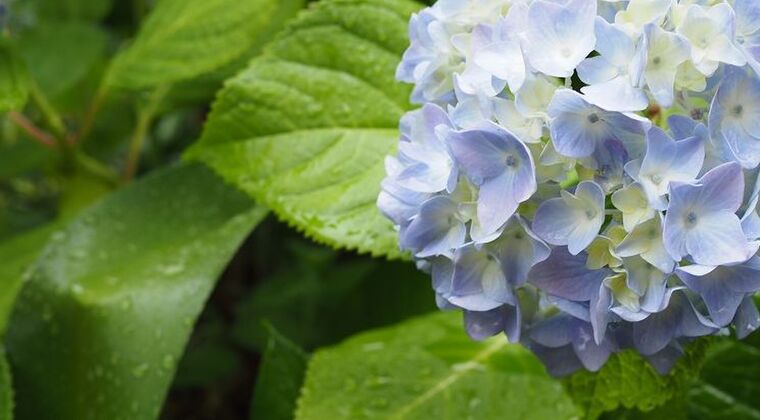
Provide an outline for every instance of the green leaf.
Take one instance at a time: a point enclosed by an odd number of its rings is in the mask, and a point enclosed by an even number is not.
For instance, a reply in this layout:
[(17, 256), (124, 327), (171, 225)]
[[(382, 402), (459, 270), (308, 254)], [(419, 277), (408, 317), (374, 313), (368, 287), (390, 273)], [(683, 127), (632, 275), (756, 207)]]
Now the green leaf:
[(414, 264), (373, 260), (368, 257), (339, 262), (337, 252), (331, 252), (321, 261), (311, 261), (303, 255), (308, 251), (324, 251), (324, 248), (309, 244), (297, 253), (290, 252), (286, 254), (292, 261), (289, 267), (265, 279), (239, 307), (233, 332), (237, 341), (249, 348), (263, 349), (268, 340), (268, 333), (262, 326), (262, 320), (269, 320), (277, 329), (294, 342), (307, 349), (334, 343), (360, 331), (399, 322), (409, 317), (436, 310), (428, 276), (415, 269)]
[(15, 48), (7, 39), (0, 38), (0, 113), (21, 108), (25, 105), (29, 92), (29, 81), (26, 69), (21, 59), (19, 58)]
[(292, 16), (303, 6), (305, 0), (164, 0), (159, 2), (144, 24), (134, 42), (115, 59), (108, 76), (108, 83), (117, 87), (131, 89), (140, 89), (172, 84), (218, 70), (256, 50)]
[(668, 375), (660, 375), (653, 367), (634, 351), (628, 350), (613, 355), (603, 368), (595, 373), (584, 371), (576, 373), (565, 381), (566, 387), (576, 402), (585, 412), (588, 419), (598, 418), (603, 412), (614, 410), (621, 406), (627, 408), (636, 408), (646, 412), (664, 404), (673, 398), (687, 391), (689, 387), (699, 374), (710, 340), (706, 339), (690, 343), (685, 355)]
[(508, 418), (537, 420), (546, 419), (568, 419), (578, 417), (576, 409), (559, 382), (549, 377), (538, 360), (521, 346), (508, 344), (503, 336), (480, 342), (472, 341), (462, 330), (460, 312), (441, 312), (408, 321), (396, 326), (361, 334), (333, 347), (318, 351), (311, 359), (296, 414), (297, 420), (348, 419), (433, 419), (438, 420), (472, 418), (477, 419)]
[(15, 300), (22, 285), (23, 274), (31, 264), (35, 261), (44, 245), (57, 226), (54, 224), (50, 224), (17, 236), (11, 239), (0, 242), (0, 261), (4, 261), (0, 266), (0, 338), (5, 334), (8, 318), (12, 310)]
[[(713, 348), (708, 354), (707, 360), (701, 374), (699, 383), (689, 392), (688, 405), (691, 419), (717, 420), (722, 419), (760, 419), (760, 401), (756, 398), (760, 390), (760, 383), (757, 378), (760, 373), (760, 349), (746, 341), (726, 340)], [(748, 341), (758, 338), (757, 334), (753, 334)]]
[(2, 346), (0, 346), (0, 420), (13, 420), (13, 392), (12, 381), (8, 364), (5, 356), (5, 352)]
[(6, 339), (16, 387), (16, 412), (20, 418), (155, 418), (193, 325), (220, 273), (240, 242), (265, 213), (242, 194), (226, 186), (211, 172), (198, 164), (164, 170), (113, 194), (87, 210), (51, 241), (35, 265), (15, 307)]
[(86, 76), (91, 69), (104, 57), (107, 40), (106, 35), (103, 31), (91, 24), (73, 21), (74, 22), (48, 22), (34, 27), (23, 33), (19, 39), (19, 50), (25, 61), (31, 75), (45, 94), (50, 97), (58, 95), (71, 88)]
[(266, 325), (269, 332), (269, 338), (260, 369), (251, 406), (250, 419), (285, 420), (292, 420), (295, 406), (303, 380), (308, 360), (308, 356), (305, 352), (274, 329), (271, 325)]
[(275, 211), (279, 216), (318, 241), (376, 255), (400, 256), (394, 229), (376, 208), (376, 200), (384, 173), (384, 157), (396, 149), (398, 120), (409, 107), (409, 88), (394, 81), (395, 69), (408, 42), (406, 28), (409, 14), (421, 6), (402, 0), (326, 0), (318, 3), (295, 21), (243, 72), (229, 81), (218, 97), (201, 140), (188, 156), (209, 164), (224, 177)]
[(42, 18), (60, 20), (85, 20), (98, 21), (105, 17), (111, 9), (114, 0), (24, 0), (12, 2), (13, 12), (20, 15), (33, 15), (33, 20), (38, 20)]

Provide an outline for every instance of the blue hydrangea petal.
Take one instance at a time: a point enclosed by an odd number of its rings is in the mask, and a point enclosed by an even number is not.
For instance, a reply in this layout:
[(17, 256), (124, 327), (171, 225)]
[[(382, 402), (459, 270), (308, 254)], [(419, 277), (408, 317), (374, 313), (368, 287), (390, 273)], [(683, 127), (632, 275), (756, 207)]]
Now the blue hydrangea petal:
[(417, 258), (422, 258), (440, 255), (452, 255), (453, 251), (464, 244), (466, 236), (466, 227), (458, 212), (459, 204), (444, 196), (436, 196), (423, 203), (417, 216), (412, 219), (408, 226), (402, 227), (400, 234), (400, 244), (402, 248), (411, 250)]
[(567, 77), (571, 76), (575, 68), (594, 48), (596, 40), (594, 28), (597, 6), (596, 0), (569, 0), (564, 4), (542, 0), (536, 0), (529, 5), (527, 28), (527, 56), (532, 67), (542, 73), (557, 77)]
[(746, 261), (754, 253), (752, 244), (748, 242), (742, 230), (739, 218), (734, 214), (742, 203), (744, 191), (744, 180), (740, 166), (735, 163), (727, 163), (712, 169), (695, 184), (677, 183), (671, 184), (669, 205), (664, 224), (664, 246), (676, 261), (689, 254), (697, 264), (708, 265), (718, 265), (736, 263)]
[(571, 254), (578, 254), (591, 244), (596, 237), (604, 221), (604, 192), (599, 185), (591, 181), (584, 181), (578, 185), (575, 196), (565, 192), (562, 198), (550, 199), (541, 204), (536, 212), (533, 225), (534, 231), (543, 239), (552, 245), (567, 245)]
[(508, 283), (515, 286), (520, 286), (528, 280), (528, 274), (534, 265), (547, 259), (551, 252), (549, 246), (536, 236), (528, 227), (524, 220), (516, 214), (507, 224), (500, 238), (492, 243), (487, 244), (483, 247), (491, 252), (501, 263), (502, 270)]
[[(480, 341), (487, 339), (504, 331), (507, 323), (507, 318), (509, 317), (510, 307), (512, 313), (516, 313), (516, 308), (505, 305), (488, 311), (471, 311), (465, 310), (463, 318), (465, 329), (469, 336), (474, 340)], [(514, 323), (514, 316), (511, 321)]]
[(533, 343), (529, 343), (529, 348), (544, 365), (549, 373), (554, 377), (563, 377), (571, 374), (583, 368), (583, 367), (572, 345), (568, 345), (557, 348), (552, 348)]
[[(700, 295), (705, 303), (711, 318), (718, 326), (725, 326), (732, 321), (741, 302), (744, 297), (744, 293), (737, 293), (727, 286), (727, 284), (735, 274), (730, 268), (717, 268), (702, 276), (692, 274), (692, 271), (687, 267), (681, 267), (675, 272), (678, 276), (689, 288)], [(758, 273), (753, 273), (757, 276)]]
[(512, 290), (513, 285), (510, 285), (498, 259), (486, 250), (472, 245), (467, 245), (457, 250), (454, 259), (454, 269), (452, 277), (452, 290), (448, 298), (450, 302), (465, 309), (476, 311), (488, 311), (506, 303), (515, 304), (515, 297)]
[(695, 337), (712, 334), (718, 329), (698, 314), (691, 303), (682, 291), (675, 291), (664, 305), (668, 305), (662, 312), (654, 313), (643, 320), (633, 324), (633, 336), (634, 344), (638, 351), (644, 355), (652, 355), (664, 349), (674, 338), (683, 337)]
[(584, 302), (591, 301), (597, 295), (602, 281), (612, 272), (608, 269), (590, 270), (586, 267), (587, 256), (583, 253), (576, 255), (570, 254), (565, 247), (558, 247), (553, 249), (548, 259), (535, 265), (529, 274), (529, 282), (548, 294), (574, 301)]
[(736, 329), (737, 338), (742, 339), (747, 337), (751, 333), (759, 328), (760, 328), (760, 311), (759, 313), (757, 307), (751, 294), (745, 297), (740, 305), (735, 317), (734, 322)]

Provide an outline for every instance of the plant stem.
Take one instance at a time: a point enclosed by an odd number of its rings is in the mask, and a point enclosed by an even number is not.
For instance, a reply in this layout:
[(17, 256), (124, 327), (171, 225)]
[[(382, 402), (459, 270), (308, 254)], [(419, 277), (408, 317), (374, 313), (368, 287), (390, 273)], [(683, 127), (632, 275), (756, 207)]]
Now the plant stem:
[(158, 87), (150, 96), (145, 106), (138, 109), (138, 115), (137, 124), (129, 145), (127, 160), (123, 176), (123, 182), (129, 182), (133, 179), (138, 167), (144, 142), (159, 106), (161, 102), (168, 90), (168, 87)]
[(69, 140), (70, 144), (75, 145), (84, 141), (90, 134), (94, 125), (95, 118), (105, 102), (108, 95), (108, 91), (107, 84), (103, 81), (99, 87), (89, 106), (83, 119), (81, 126), (76, 134), (73, 135)]
[(55, 138), (43, 130), (36, 126), (22, 114), (14, 111), (8, 114), (10, 119), (27, 133), (31, 139), (36, 141), (44, 146), (52, 149), (56, 148), (58, 144)]
[(59, 142), (65, 142), (67, 135), (67, 131), (62, 118), (40, 90), (38, 86), (34, 83), (31, 84), (30, 92), (31, 98), (42, 114), (46, 123), (52, 131), (52, 134), (57, 138)]

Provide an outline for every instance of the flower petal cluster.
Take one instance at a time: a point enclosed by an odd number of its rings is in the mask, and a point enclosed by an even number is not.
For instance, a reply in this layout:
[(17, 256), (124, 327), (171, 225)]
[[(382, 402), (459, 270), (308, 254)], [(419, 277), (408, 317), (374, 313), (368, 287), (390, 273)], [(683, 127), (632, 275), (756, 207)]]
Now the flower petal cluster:
[(438, 304), (443, 309), (463, 311), (466, 332), (476, 341), (502, 333), (532, 350), (554, 375), (566, 375), (578, 369), (599, 370), (614, 352), (636, 349), (661, 373), (670, 370), (688, 342), (702, 336), (735, 331), (741, 339), (760, 326), (760, 315), (751, 297), (760, 290), (760, 5), (757, 0), (441, 0), (411, 17), (410, 44), (398, 68), (397, 79), (413, 84), (412, 101), (422, 106), (403, 117), (397, 153), (387, 157), (378, 206), (398, 229), (399, 243), (431, 275)]

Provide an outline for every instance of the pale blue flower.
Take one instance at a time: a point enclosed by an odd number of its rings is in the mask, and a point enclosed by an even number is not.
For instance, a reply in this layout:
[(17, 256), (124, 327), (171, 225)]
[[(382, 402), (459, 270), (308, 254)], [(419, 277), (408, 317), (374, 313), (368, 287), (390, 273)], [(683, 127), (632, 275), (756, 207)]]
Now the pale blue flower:
[(550, 252), (549, 247), (534, 235), (518, 215), (510, 220), (501, 236), (496, 241), (483, 245), (467, 245), (455, 251), (451, 288), (450, 292), (446, 297), (448, 301), (467, 310), (478, 311), (488, 311), (505, 304), (516, 304), (513, 288), (524, 284), (528, 279), (528, 274), (532, 267), (549, 257)]
[(615, 17), (615, 23), (620, 25), (633, 35), (638, 34), (646, 24), (661, 25), (670, 11), (673, 4), (673, 0), (630, 0), (625, 9), (617, 13)]
[(754, 257), (747, 262), (737, 265), (716, 267), (695, 265), (680, 267), (675, 271), (678, 277), (693, 291), (699, 294), (707, 307), (710, 317), (715, 324), (722, 327), (727, 325), (733, 320), (740, 305), (746, 296), (754, 293), (760, 289), (760, 257)]
[(596, 16), (597, 6), (596, 0), (568, 0), (564, 4), (542, 0), (535, 0), (530, 6), (528, 12), (527, 30), (526, 55), (531, 66), (538, 71), (547, 75), (558, 77), (568, 77), (572, 75), (576, 67), (594, 48), (596, 39), (594, 31), (594, 21)]
[(695, 263), (703, 265), (722, 265), (746, 261), (754, 253), (753, 248), (745, 237), (740, 221), (735, 213), (742, 204), (744, 184), (741, 168), (738, 164), (732, 162), (716, 167), (707, 173), (695, 183), (672, 183), (670, 189), (670, 202), (667, 209), (664, 225), (664, 239), (665, 247), (674, 259), (679, 261), (688, 255)]
[(533, 159), (528, 148), (513, 135), (505, 130), (491, 123), (479, 129), (456, 131), (448, 130), (443, 134), (447, 139), (452, 154), (468, 178), (479, 190), (477, 202), (477, 217), (484, 231), (495, 232), (514, 214), (519, 204), (530, 198), (537, 188)]
[(626, 166), (626, 172), (641, 185), (649, 201), (651, 207), (660, 210), (664, 210), (667, 204), (663, 196), (668, 192), (668, 188), (671, 182), (688, 182), (695, 179), (703, 165), (705, 153), (702, 139), (695, 137), (690, 137), (676, 142), (658, 127), (653, 127), (647, 132), (646, 141), (646, 152), (642, 161), (636, 160), (629, 162)]
[(626, 257), (639, 256), (646, 261), (665, 273), (669, 273), (673, 271), (675, 262), (665, 248), (663, 240), (662, 215), (658, 215), (636, 226), (616, 248), (616, 253), (621, 257)]
[(455, 47), (452, 43), (452, 37), (459, 31), (454, 31), (451, 26), (435, 16), (434, 12), (429, 8), (411, 16), (409, 27), (409, 36), (412, 43), (405, 52), (396, 72), (396, 78), (401, 81), (415, 84), (411, 98), (412, 102), (421, 104), (430, 101), (447, 102), (453, 98), (453, 74), (464, 67), (464, 56)]
[(551, 373), (556, 376), (562, 376), (573, 372), (581, 366), (590, 371), (597, 371), (602, 367), (616, 347), (614, 343), (606, 338), (599, 343), (595, 342), (591, 324), (575, 317), (561, 314), (539, 322), (530, 329), (529, 334), (530, 343), (528, 344), (532, 351), (544, 362)]
[(584, 181), (578, 185), (574, 195), (562, 190), (561, 197), (548, 200), (541, 204), (536, 212), (533, 228), (540, 237), (552, 245), (566, 245), (571, 254), (576, 255), (588, 247), (596, 237), (604, 221), (605, 213), (604, 207), (605, 195), (601, 187), (593, 181)]
[(621, 211), (623, 219), (623, 225), (626, 231), (632, 231), (638, 224), (650, 219), (655, 216), (655, 210), (650, 205), (646, 194), (640, 183), (633, 183), (612, 194), (611, 199), (614, 206)]
[(682, 20), (676, 29), (679, 34), (683, 36), (691, 43), (691, 61), (700, 72), (707, 76), (713, 75), (717, 69), (720, 63), (724, 63), (737, 66), (744, 66), (747, 61), (743, 53), (734, 43), (734, 11), (727, 3), (721, 3), (709, 8), (694, 4), (688, 7)]
[(473, 65), (481, 69), (491, 78), (496, 79), (489, 82), (494, 89), (485, 91), (492, 96), (499, 93), (507, 84), (512, 92), (517, 92), (525, 81), (527, 69), (518, 33), (522, 28), (515, 12), (511, 11), (507, 17), (501, 19), (491, 26), (479, 25), (474, 29), (469, 42), (471, 54), (468, 58), (467, 68), (463, 75), (463, 79), (467, 80), (468, 71)]
[(389, 175), (381, 182), (381, 191), (378, 197), (377, 204), (381, 212), (398, 226), (406, 225), (419, 210), (419, 208), (423, 202), (430, 198), (430, 194), (413, 191), (400, 186), (397, 180), (398, 174), (402, 172), (404, 168), (402, 164), (396, 157), (388, 156), (385, 160), (386, 173)]
[(633, 343), (636, 349), (643, 355), (653, 355), (665, 349), (673, 340), (683, 337), (693, 338), (708, 335), (716, 332), (718, 328), (696, 311), (693, 305), (682, 290), (672, 289), (668, 293), (663, 301), (663, 310), (651, 314), (641, 321), (633, 323)]
[(736, 28), (735, 40), (737, 45), (744, 54), (750, 66), (754, 69), (758, 76), (760, 76), (760, 3), (755, 0), (735, 0), (733, 6), (736, 18), (735, 24)]
[(760, 328), (760, 313), (754, 301), (753, 294), (745, 296), (741, 303), (734, 319), (734, 323), (736, 326), (736, 336), (740, 339), (746, 338), (749, 334)]
[(455, 249), (460, 247), (464, 244), (466, 237), (466, 222), (459, 212), (459, 203), (445, 196), (436, 196), (424, 202), (420, 207), (418, 214), (412, 217), (408, 225), (401, 227), (399, 243), (402, 248), (412, 251), (415, 257), (422, 258), (441, 255), (452, 256)]
[(659, 104), (664, 107), (670, 107), (675, 99), (673, 93), (677, 70), (680, 65), (690, 58), (690, 46), (687, 40), (679, 34), (668, 32), (653, 24), (647, 24), (644, 28), (644, 40), (647, 53), (647, 63), (644, 73), (644, 79), (652, 95)]
[(568, 89), (561, 89), (556, 92), (548, 110), (551, 120), (550, 129), (552, 140), (556, 149), (560, 154), (575, 158), (583, 158), (591, 155), (602, 141), (613, 139), (620, 141), (625, 146), (629, 156), (636, 157), (641, 152), (644, 135), (651, 125), (649, 121), (629, 114), (607, 111), (589, 103), (583, 95)]
[(710, 132), (714, 139), (723, 139), (726, 143), (737, 161), (745, 168), (756, 168), (760, 163), (760, 81), (756, 75), (751, 75), (743, 69), (732, 68), (727, 70), (711, 104), (709, 118)]
[(612, 24), (607, 23), (604, 19), (597, 17), (595, 24), (596, 42), (595, 50), (600, 54), (585, 60), (579, 64), (577, 69), (578, 75), (582, 81), (589, 85), (581, 89), (588, 101), (604, 109), (611, 111), (639, 111), (647, 108), (649, 101), (644, 91), (640, 88), (643, 84), (643, 72), (646, 62), (646, 52), (642, 46), (637, 49), (634, 40), (626, 32)]
[(510, 342), (516, 343), (520, 341), (522, 323), (520, 305), (503, 305), (488, 311), (474, 311), (464, 310), (464, 322), (465, 330), (472, 339), (477, 340), (483, 340), (503, 332), (508, 338)]

